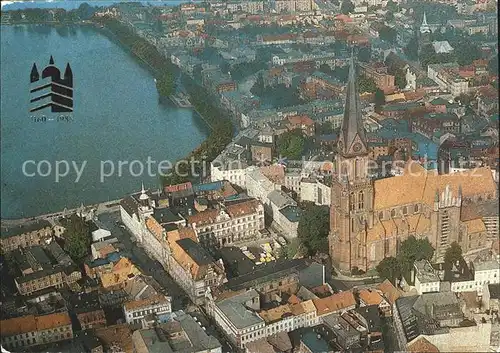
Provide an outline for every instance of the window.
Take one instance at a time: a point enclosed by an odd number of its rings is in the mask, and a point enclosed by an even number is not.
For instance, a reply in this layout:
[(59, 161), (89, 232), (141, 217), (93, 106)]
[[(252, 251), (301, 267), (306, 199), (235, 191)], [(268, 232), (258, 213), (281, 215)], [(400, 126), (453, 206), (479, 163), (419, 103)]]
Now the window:
[(350, 211), (354, 211), (355, 209), (355, 197), (354, 193), (351, 193), (350, 196)]
[(379, 213), (379, 219), (382, 220), (384, 219), (384, 212), (382, 211), (380, 212)]
[(415, 205), (414, 206), (414, 213), (420, 212), (419, 211), (419, 205), (417, 204)]
[(408, 213), (408, 211), (407, 206), (404, 206), (403, 209), (403, 215), (407, 215)]
[(391, 217), (394, 218), (396, 217), (396, 211), (397, 210), (393, 209), (391, 211)]
[(364, 192), (362, 191), (360, 191), (358, 195), (358, 209), (364, 209)]
[(354, 232), (355, 226), (355, 222), (354, 218), (351, 218), (351, 232)]

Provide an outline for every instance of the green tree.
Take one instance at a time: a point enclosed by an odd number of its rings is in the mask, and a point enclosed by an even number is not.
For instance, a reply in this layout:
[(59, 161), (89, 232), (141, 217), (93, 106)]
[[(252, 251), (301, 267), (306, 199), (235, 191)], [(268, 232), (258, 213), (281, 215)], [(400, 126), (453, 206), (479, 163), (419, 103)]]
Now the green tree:
[(377, 88), (376, 84), (372, 78), (368, 78), (362, 75), (358, 77), (358, 84), (359, 92), (362, 93), (368, 92), (369, 93), (375, 93), (377, 89)]
[(290, 159), (300, 159), (303, 153), (305, 145), (305, 139), (300, 130), (292, 130), (284, 133), (278, 137), (277, 146), (278, 153), (283, 157), (286, 157)]
[(309, 255), (314, 255), (316, 252), (327, 249), (328, 242), (327, 239), (329, 231), (329, 208), (326, 206), (320, 206), (314, 205), (303, 210), (300, 216), (298, 227), (298, 238), (307, 250)]
[(298, 252), (300, 247), (300, 243), (299, 239), (296, 238), (291, 240), (288, 244), (284, 245), (280, 250), (280, 258), (290, 259), (294, 259)]
[(383, 279), (388, 279), (396, 286), (397, 279), (402, 275), (402, 269), (400, 264), (398, 260), (394, 257), (386, 257), (377, 265), (376, 269), (379, 275)]
[(26, 9), (24, 13), (25, 13), (26, 20), (30, 22), (42, 22), (48, 20), (48, 14), (49, 14), (46, 10), (37, 8), (34, 8), (30, 9)]
[(54, 20), (61, 23), (65, 22), (67, 16), (66, 10), (62, 9), (61, 9), (57, 11), (56, 11), (54, 15)]
[(397, 257), (400, 262), (402, 270), (402, 273), (408, 276), (411, 269), (412, 269), (414, 262), (422, 259), (431, 260), (434, 253), (434, 249), (427, 238), (417, 239), (413, 236), (411, 236), (401, 243), (400, 250)]
[(498, 76), (499, 71), (498, 68), (498, 61), (499, 59), (498, 54), (497, 54), (490, 59), (488, 63), (488, 70), (490, 74)]
[(371, 59), (371, 47), (367, 46), (369, 47), (361, 47), (358, 52), (357, 55), (358, 60), (364, 62), (369, 62)]
[(407, 83), (406, 78), (406, 74), (403, 69), (397, 69), (394, 73), (395, 80), (395, 84), (399, 89), (403, 89), (406, 87)]
[(377, 88), (375, 92), (374, 98), (375, 104), (375, 108), (377, 109), (384, 105), (385, 103), (385, 95), (383, 91), (381, 89)]
[(433, 46), (430, 44), (423, 46), (419, 54), (419, 61), (424, 69), (427, 69), (428, 64), (432, 64), (439, 63), (439, 58), (435, 51)]
[(328, 75), (332, 75), (333, 71), (329, 65), (325, 64), (321, 64), (319, 70), (320, 71)]
[(389, 11), (394, 12), (398, 12), (398, 4), (395, 2), (391, 0), (390, 0), (387, 2), (386, 9)]
[(470, 65), (475, 60), (479, 59), (481, 56), (481, 52), (479, 46), (474, 43), (468, 39), (462, 39), (452, 44), (453, 48), (454, 48), (453, 55), (460, 66)]
[(160, 95), (166, 97), (170, 96), (171, 95), (175, 92), (175, 85), (174, 78), (171, 72), (165, 71), (159, 77), (156, 82), (157, 89)]
[(386, 41), (392, 43), (396, 43), (397, 38), (397, 34), (396, 30), (392, 28), (387, 26), (383, 26), (383, 27), (379, 29), (379, 38), (384, 41)]
[(332, 76), (339, 80), (341, 82), (346, 82), (348, 78), (349, 71), (349, 67), (347, 64), (346, 66), (340, 67), (335, 67), (335, 69), (333, 71)]
[(411, 60), (418, 60), (418, 39), (415, 35), (414, 37), (412, 37), (408, 43), (404, 48), (404, 52), (408, 57)]
[(463, 261), (462, 250), (460, 246), (457, 242), (453, 242), (450, 246), (446, 251), (444, 257), (444, 263), (449, 266), (453, 266), (457, 261), (459, 262)]
[(463, 93), (453, 99), (457, 102), (459, 102), (464, 106), (469, 106), (473, 99), (473, 97), (472, 96), (468, 94)]
[(255, 82), (251, 89), (251, 92), (255, 95), (260, 97), (263, 96), (265, 90), (264, 83), (263, 74), (264, 73), (260, 72), (258, 74)]
[(64, 240), (64, 249), (70, 256), (74, 260), (79, 264), (88, 255), (91, 243), (91, 233), (88, 225), (84, 219), (75, 214), (73, 214), (70, 218), (66, 219), (61, 222), (65, 229), (63, 236)]
[(10, 11), (11, 17), (10, 17), (12, 22), (20, 22), (22, 19), (22, 14), (20, 10), (16, 10), (14, 11)]
[(82, 20), (87, 20), (91, 18), (94, 14), (95, 12), (95, 8), (94, 8), (87, 3), (86, 4), (85, 2), (81, 4), (75, 12), (79, 19), (80, 18)]
[(343, 14), (347, 15), (354, 12), (355, 6), (350, 0), (344, 0), (341, 5), (340, 12)]

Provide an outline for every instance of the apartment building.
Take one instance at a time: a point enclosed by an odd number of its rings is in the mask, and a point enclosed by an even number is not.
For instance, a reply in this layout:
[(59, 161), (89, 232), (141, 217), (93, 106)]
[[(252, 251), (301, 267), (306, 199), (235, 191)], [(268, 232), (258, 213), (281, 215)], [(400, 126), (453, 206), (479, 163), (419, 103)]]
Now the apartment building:
[(237, 84), (229, 75), (225, 74), (219, 69), (206, 69), (202, 71), (202, 82), (203, 86), (211, 90), (213, 93), (220, 94), (224, 92), (229, 92), (237, 90)]
[(293, 199), (281, 190), (273, 190), (267, 197), (269, 201), (270, 214), (275, 224), (281, 228), (288, 238), (296, 238), (299, 220), (300, 218), (301, 210)]
[(172, 277), (184, 290), (193, 302), (199, 305), (204, 304), (205, 300), (205, 294), (209, 288), (215, 288), (220, 286), (227, 281), (225, 270), (222, 260), (215, 261), (207, 251), (198, 243), (195, 232), (190, 228), (185, 228), (168, 232), (167, 236), (167, 240), (171, 253), (168, 261), (167, 270)]
[(459, 67), (457, 63), (447, 63), (443, 64), (432, 64), (428, 65), (428, 77), (434, 81), (439, 85), (440, 89), (446, 92), (449, 92), (453, 97), (457, 97), (461, 94), (467, 94), (469, 91), (469, 86), (468, 81), (460, 76), (458, 72)]
[(44, 220), (40, 220), (35, 222), (15, 227), (2, 227), (1, 229), (0, 242), (2, 251), (7, 252), (20, 248), (28, 247), (36, 245), (41, 245), (46, 240), (52, 237), (53, 233), (53, 228), (50, 222)]
[(228, 1), (226, 4), (226, 9), (229, 13), (244, 12), (250, 14), (256, 14), (264, 12), (264, 1), (254, 0), (248, 1)]
[(441, 280), (432, 266), (427, 260), (421, 260), (415, 262), (413, 271), (414, 279), (414, 286), (418, 294), (436, 292), (440, 292), (440, 284)]
[(81, 279), (81, 273), (71, 259), (56, 242), (52, 242), (43, 248), (40, 246), (34, 246), (13, 251), (13, 257), (22, 274), (14, 280), (19, 293), (22, 295), (29, 295), (37, 291), (51, 287), (60, 288), (66, 284), (71, 284)]
[(317, 205), (322, 205), (329, 206), (331, 202), (330, 200), (331, 196), (331, 192), (330, 183), (328, 179), (322, 178), (310, 177), (308, 178), (302, 178), (300, 181), (300, 200), (313, 202)]
[(231, 279), (225, 285), (226, 289), (236, 292), (250, 288), (257, 290), (260, 295), (260, 300), (264, 303), (272, 302), (276, 296), (280, 296), (286, 293), (290, 295), (294, 294), (299, 290), (301, 278), (304, 282), (306, 279), (310, 280), (316, 276), (311, 274), (306, 270), (310, 268), (305, 259), (296, 259), (292, 260), (279, 260), (275, 263), (262, 266), (257, 266), (250, 272)]
[(302, 327), (308, 327), (316, 323), (315, 307), (312, 300), (294, 304), (287, 304), (268, 310), (261, 310), (259, 296), (258, 292), (253, 289), (232, 296), (216, 302), (214, 306), (214, 318), (216, 323), (225, 333), (232, 342), (240, 348), (244, 348), (246, 344), (282, 332), (289, 332)]
[(163, 295), (156, 295), (145, 299), (129, 301), (123, 304), (123, 310), (125, 319), (128, 324), (135, 324), (140, 323), (143, 318), (148, 315), (153, 314), (163, 314), (172, 312), (171, 305), (171, 298)]
[(254, 240), (260, 237), (260, 230), (264, 229), (264, 208), (261, 201), (254, 199), (243, 201), (237, 201), (218, 205), (216, 209), (208, 209), (188, 217), (188, 225), (192, 227), (197, 233), (201, 243), (208, 247), (212, 246), (221, 247), (235, 243), (240, 243), (250, 240)]
[(287, 124), (286, 124), (289, 131), (297, 129), (301, 131), (305, 136), (311, 137), (315, 135), (315, 124), (313, 120), (309, 116), (305, 115), (294, 115), (286, 117)]
[(68, 312), (58, 312), (53, 314), (37, 316), (33, 315), (18, 317), (0, 321), (0, 330), (2, 346), (7, 349), (21, 349), (24, 347), (29, 347), (51, 343), (65, 340), (69, 340), (73, 338), (73, 333), (71, 321)]
[(414, 262), (413, 276), (414, 274), (414, 286), (418, 294), (447, 291), (448, 290), (455, 293), (473, 291), (477, 292), (477, 296), (481, 296), (485, 284), (496, 284), (500, 283), (500, 261), (489, 254), (485, 253), (479, 255), (469, 265), (464, 261), (454, 264), (450, 267), (444, 266), (444, 264), (433, 266), (426, 260), (422, 260)]
[(314, 1), (310, 0), (276, 0), (274, 3), (276, 13), (305, 13), (313, 11), (315, 5)]
[(181, 311), (177, 311), (171, 314), (169, 321), (159, 323), (154, 327), (134, 331), (132, 335), (133, 347), (133, 351), (139, 353), (154, 353), (158, 352), (173, 353), (222, 353), (222, 347), (219, 341), (215, 337), (208, 335), (205, 331), (192, 316)]
[(297, 51), (291, 51), (277, 54), (272, 57), (272, 64), (277, 66), (281, 66), (289, 64), (299, 63), (310, 62), (314, 63), (315, 67), (318, 68), (323, 64), (332, 65), (332, 67), (335, 63), (335, 53), (326, 51), (316, 51), (312, 52), (304, 53)]
[(394, 90), (395, 84), (394, 82), (395, 78), (393, 75), (388, 74), (387, 67), (382, 63), (376, 63), (370, 64), (360, 63), (361, 74), (368, 78), (372, 78), (379, 89), (383, 90), (385, 92), (391, 92)]
[(257, 130), (252, 129), (248, 129), (240, 132), (233, 140), (210, 164), (210, 173), (212, 182), (226, 180), (241, 187), (245, 187), (245, 183), (246, 169), (252, 164), (249, 151), (246, 147), (236, 143), (243, 138), (256, 139), (259, 133)]

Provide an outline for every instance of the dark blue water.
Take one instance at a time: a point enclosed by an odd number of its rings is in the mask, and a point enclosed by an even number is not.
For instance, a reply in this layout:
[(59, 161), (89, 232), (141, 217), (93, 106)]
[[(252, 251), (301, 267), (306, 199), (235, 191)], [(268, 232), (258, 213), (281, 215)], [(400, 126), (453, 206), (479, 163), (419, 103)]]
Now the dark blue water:
[[(118, 176), (118, 162), (139, 160), (146, 169), (149, 156), (152, 161), (167, 160), (174, 161), (186, 155), (206, 138), (209, 129), (192, 110), (178, 108), (168, 104), (160, 103), (152, 75), (122, 48), (91, 28), (77, 27), (58, 29), (48, 26), (1, 26), (1, 63), (0, 67), (1, 111), (1, 218), (27, 217), (77, 206), (82, 202), (86, 204), (115, 199), (140, 188), (141, 182), (150, 187), (159, 187), (159, 176), (148, 176), (157, 173), (157, 165), (152, 165), (152, 174), (145, 170), (141, 176), (133, 177), (127, 165), (123, 165), (122, 174)], [(68, 61), (71, 65), (74, 77), (74, 111), (71, 122), (58, 121), (35, 122), (30, 119), (29, 106), (30, 69), (35, 61), (40, 71), (46, 66), (52, 54), (56, 65), (63, 70)], [(27, 160), (39, 161), (46, 160), (53, 167), (51, 175), (30, 177), (23, 174), (22, 165)], [(80, 180), (75, 182), (77, 175), (72, 166), (68, 175), (56, 182), (54, 172), (55, 162), (59, 160), (74, 161), (79, 169), (87, 161)], [(116, 170), (113, 176), (100, 181), (101, 161), (111, 160)], [(36, 173), (36, 167), (29, 163), (26, 173)], [(139, 174), (139, 163), (135, 162), (132, 174)], [(46, 162), (41, 170), (44, 174), (48, 171)], [(48, 111), (48, 117), (56, 116)]]

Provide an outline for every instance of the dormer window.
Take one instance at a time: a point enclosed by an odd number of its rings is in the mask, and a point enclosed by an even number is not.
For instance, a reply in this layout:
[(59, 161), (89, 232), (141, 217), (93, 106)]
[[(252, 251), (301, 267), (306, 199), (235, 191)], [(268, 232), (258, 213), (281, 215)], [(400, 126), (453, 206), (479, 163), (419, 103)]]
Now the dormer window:
[(397, 210), (393, 209), (391, 211), (391, 218), (395, 218), (396, 216), (396, 211)]
[(403, 209), (403, 215), (407, 215), (408, 213), (408, 211), (407, 206), (404, 206)]
[(415, 205), (414, 206), (414, 213), (418, 213), (419, 211), (419, 205), (417, 204)]

